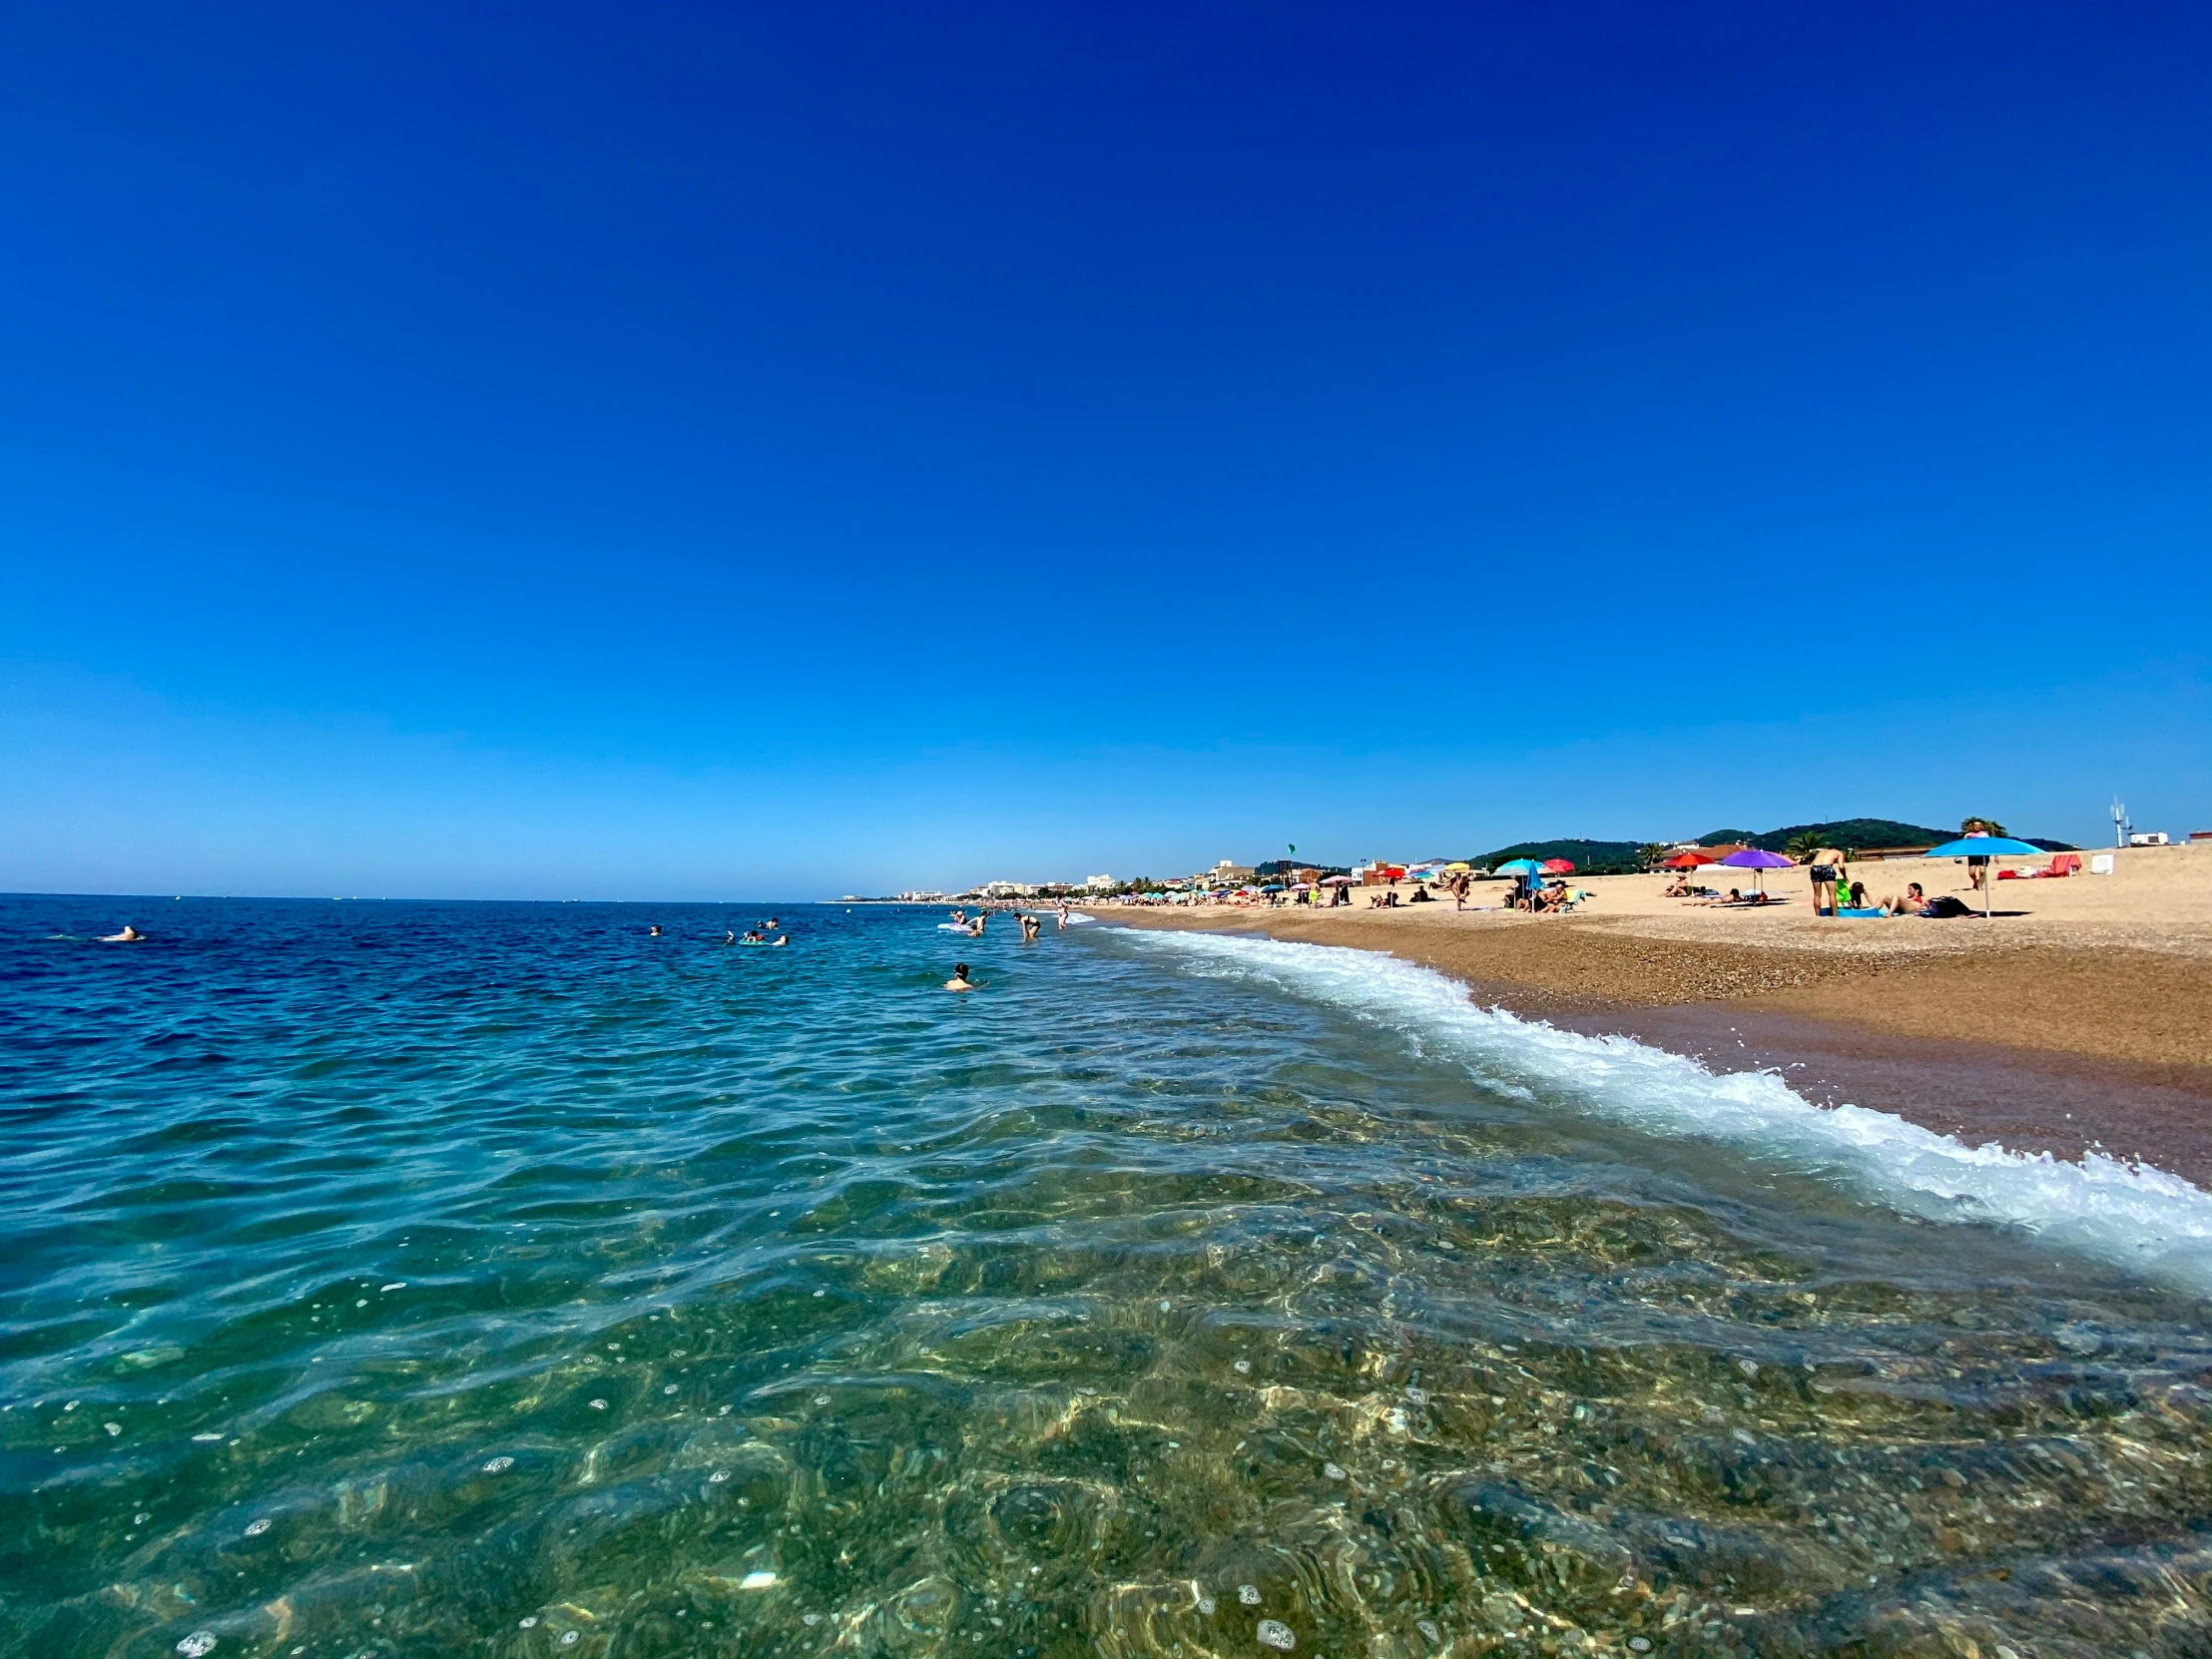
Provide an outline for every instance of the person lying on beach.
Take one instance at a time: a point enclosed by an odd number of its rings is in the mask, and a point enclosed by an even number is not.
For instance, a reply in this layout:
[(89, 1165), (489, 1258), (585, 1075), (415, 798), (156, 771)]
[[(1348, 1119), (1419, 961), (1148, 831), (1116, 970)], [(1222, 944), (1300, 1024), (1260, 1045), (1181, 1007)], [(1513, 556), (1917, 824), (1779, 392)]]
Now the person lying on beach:
[(1881, 907), (1892, 915), (1917, 915), (1923, 913), (1928, 902), (1921, 882), (1911, 882), (1903, 896), (1884, 898)]
[(127, 923), (118, 933), (100, 936), (100, 942), (142, 942), (147, 936), (136, 929), (133, 925)]
[(945, 982), (943, 988), (952, 991), (967, 991), (976, 988), (975, 983), (970, 980), (968, 964), (963, 962), (955, 964), (952, 978)]

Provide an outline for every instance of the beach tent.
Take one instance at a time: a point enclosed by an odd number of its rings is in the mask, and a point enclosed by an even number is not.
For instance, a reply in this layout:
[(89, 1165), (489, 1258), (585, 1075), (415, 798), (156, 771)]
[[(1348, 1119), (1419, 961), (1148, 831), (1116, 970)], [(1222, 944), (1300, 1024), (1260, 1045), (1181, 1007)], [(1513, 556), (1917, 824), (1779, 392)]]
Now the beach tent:
[[(2041, 854), (2042, 849), (2015, 838), (1986, 834), (1977, 834), (1962, 837), (1932, 848), (1926, 855), (1932, 857), (1950, 857), (2033, 856)], [(1994, 872), (1985, 875), (1982, 884), (1984, 895), (1984, 919), (1990, 918), (1990, 900)]]
[[(1794, 867), (1794, 859), (1756, 847), (1745, 847), (1718, 860), (1724, 866), (1762, 871), (1769, 869)], [(1756, 890), (1763, 890), (1763, 875), (1754, 877)]]

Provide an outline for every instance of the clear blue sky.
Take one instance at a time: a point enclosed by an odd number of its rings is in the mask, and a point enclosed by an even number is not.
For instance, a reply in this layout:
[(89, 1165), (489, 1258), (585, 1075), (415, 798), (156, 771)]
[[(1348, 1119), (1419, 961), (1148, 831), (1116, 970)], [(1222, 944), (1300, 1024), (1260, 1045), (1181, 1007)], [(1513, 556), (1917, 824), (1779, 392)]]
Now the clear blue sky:
[(2212, 829), (2212, 12), (2199, 5), (89, 5), (29, 0), (0, 18), (0, 888), (556, 896), (796, 895), (1012, 876), (1176, 870), (1228, 856), (1463, 853), (1527, 835), (1671, 835), (1867, 813), (2089, 840), (2118, 790), (2143, 828)]

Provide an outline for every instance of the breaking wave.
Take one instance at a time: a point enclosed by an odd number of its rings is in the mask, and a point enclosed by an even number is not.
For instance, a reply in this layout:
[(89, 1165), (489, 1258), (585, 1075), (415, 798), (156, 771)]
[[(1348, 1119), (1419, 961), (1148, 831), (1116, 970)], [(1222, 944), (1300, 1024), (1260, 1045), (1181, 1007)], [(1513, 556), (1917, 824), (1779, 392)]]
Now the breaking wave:
[(1179, 958), (1190, 971), (1262, 983), (1346, 1010), (1402, 1035), (1424, 1052), (1457, 1061), (1485, 1081), (1659, 1137), (1704, 1140), (1834, 1181), (1860, 1195), (1924, 1220), (2015, 1228), (2062, 1248), (2212, 1294), (2212, 1195), (2172, 1173), (2091, 1152), (2078, 1163), (1990, 1144), (1975, 1148), (1892, 1114), (1851, 1105), (1825, 1107), (1809, 1102), (1772, 1071), (1716, 1073), (1698, 1061), (1621, 1036), (1584, 1035), (1472, 1002), (1464, 985), (1431, 969), (1366, 950), (1204, 933), (1127, 930), (1138, 947)]

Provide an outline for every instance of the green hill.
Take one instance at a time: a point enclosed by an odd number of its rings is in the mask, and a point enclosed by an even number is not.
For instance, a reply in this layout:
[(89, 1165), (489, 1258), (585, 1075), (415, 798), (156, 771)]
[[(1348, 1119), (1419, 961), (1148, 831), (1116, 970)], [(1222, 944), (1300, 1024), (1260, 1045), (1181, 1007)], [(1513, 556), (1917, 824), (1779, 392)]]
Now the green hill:
[(1763, 832), (1734, 830), (1715, 830), (1699, 837), (1698, 844), (1706, 846), (1745, 843), (1771, 851), (1784, 851), (1791, 840), (1810, 831), (1824, 843), (1848, 851), (1862, 848), (1936, 844), (1955, 837), (1956, 831), (1887, 820), (1859, 818), (1850, 820), (1790, 826)]
[(1468, 860), (1481, 868), (1495, 868), (1497, 863), (1526, 856), (1539, 862), (1554, 858), (1565, 858), (1575, 863), (1578, 873), (1589, 874), (1634, 872), (1639, 866), (1636, 860), (1638, 843), (1632, 841), (1562, 838), (1516, 843)]
[[(1852, 851), (1872, 848), (1938, 844), (1955, 837), (1956, 831), (1891, 820), (1859, 818), (1847, 820), (1788, 826), (1766, 831), (1731, 829), (1717, 830), (1699, 837), (1694, 844), (1708, 846), (1746, 844), (1782, 853), (1796, 837), (1811, 832), (1821, 843)], [(1541, 862), (1553, 858), (1569, 859), (1581, 874), (1625, 873), (1640, 870), (1637, 841), (1579, 838), (1557, 838), (1514, 843), (1467, 860), (1478, 867), (1492, 868), (1509, 859), (1525, 857)], [(2023, 837), (2048, 850), (2075, 850), (2064, 843)]]

